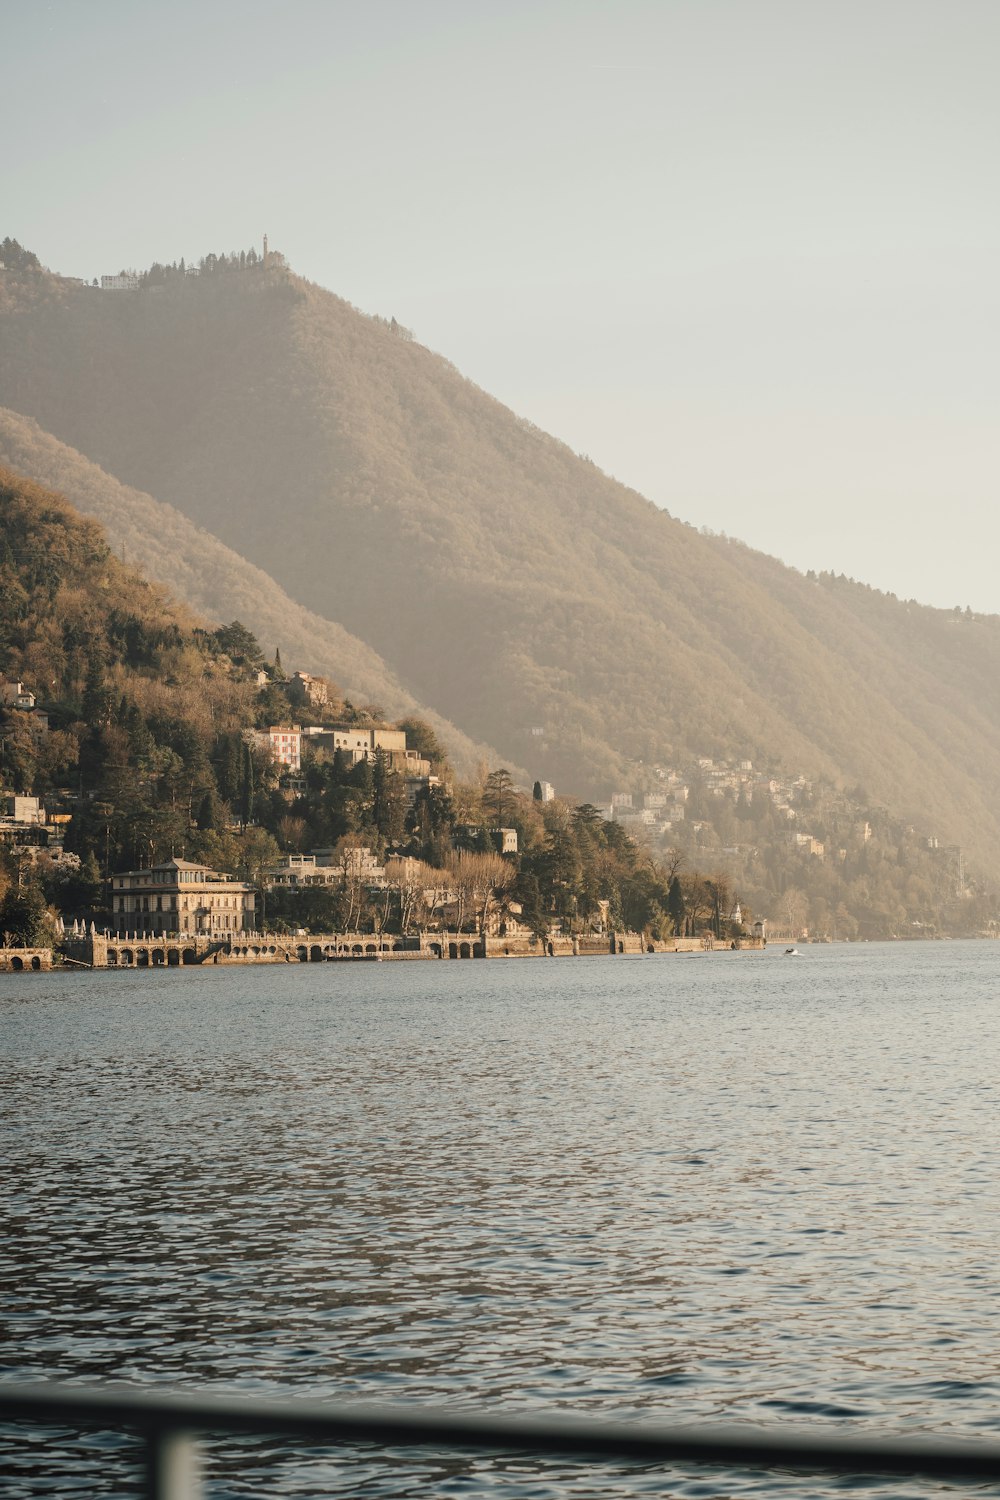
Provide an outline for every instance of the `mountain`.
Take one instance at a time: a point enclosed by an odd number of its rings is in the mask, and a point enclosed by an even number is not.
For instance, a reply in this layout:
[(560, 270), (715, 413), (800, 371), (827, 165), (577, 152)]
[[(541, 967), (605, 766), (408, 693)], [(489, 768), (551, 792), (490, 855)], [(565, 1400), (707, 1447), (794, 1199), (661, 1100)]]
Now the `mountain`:
[(681, 764), (697, 756), (734, 757), (857, 786), (904, 818), (966, 846), (986, 868), (1000, 874), (1000, 619), (935, 611), (832, 576), (806, 577), (744, 545), (701, 533), (653, 506), (464, 380), (447, 361), (280, 266), (245, 271), (206, 267), (198, 277), (168, 276), (138, 292), (98, 292), (38, 272), (0, 279), (0, 399), (118, 478), (168, 503), (271, 575), (295, 601), (367, 642), (412, 694), (507, 759), (580, 795), (605, 795), (652, 764)]
[(340, 625), (316, 615), (291, 599), (262, 569), (255, 567), (171, 506), (121, 484), (82, 455), (42, 431), (34, 421), (0, 407), (0, 465), (63, 495), (77, 510), (100, 521), (114, 546), (151, 578), (169, 581), (170, 592), (198, 615), (220, 623), (240, 619), (264, 644), (281, 649), (288, 666), (334, 679), (348, 698), (358, 703), (374, 702), (393, 718), (416, 714), (429, 722), (448, 747), (456, 768), (466, 773), (484, 759), (496, 759), (491, 747), (473, 742), (455, 726), (418, 703), (376, 653)]

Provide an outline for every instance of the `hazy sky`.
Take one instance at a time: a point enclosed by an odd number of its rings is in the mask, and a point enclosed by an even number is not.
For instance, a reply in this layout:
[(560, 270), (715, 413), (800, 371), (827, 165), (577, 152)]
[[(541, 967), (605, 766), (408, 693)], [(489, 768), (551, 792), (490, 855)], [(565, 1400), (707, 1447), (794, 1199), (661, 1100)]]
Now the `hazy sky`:
[(1000, 204), (996, 184), (1000, 123), (999, 0), (617, 0), (463, 0), (177, 0), (172, 5), (135, 0), (0, 1), (5, 90), (0, 233), (16, 236), (54, 270), (85, 276), (270, 241), (297, 270), (368, 311), (396, 316), (481, 386), (686, 521), (738, 536), (801, 567), (832, 568), (909, 597), (1000, 611), (1000, 368)]

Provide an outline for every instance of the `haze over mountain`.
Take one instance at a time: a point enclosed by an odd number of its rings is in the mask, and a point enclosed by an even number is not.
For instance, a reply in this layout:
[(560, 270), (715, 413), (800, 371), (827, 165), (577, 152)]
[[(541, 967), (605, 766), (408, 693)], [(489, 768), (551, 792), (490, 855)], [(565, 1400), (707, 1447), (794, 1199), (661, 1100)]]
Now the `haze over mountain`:
[(280, 649), (288, 666), (334, 679), (350, 700), (377, 704), (392, 718), (416, 713), (429, 721), (448, 745), (456, 768), (467, 774), (482, 760), (496, 757), (490, 746), (475, 743), (453, 724), (417, 702), (377, 653), (337, 623), (323, 618), (292, 600), (269, 576), (166, 503), (124, 485), (74, 450), (41, 430), (33, 420), (0, 407), (0, 465), (61, 493), (82, 512), (101, 521), (113, 546), (154, 579), (169, 579), (172, 595), (200, 615), (224, 624), (239, 619), (271, 650)]
[(864, 787), (894, 811), (971, 848), (987, 868), (1000, 873), (1000, 618), (959, 615), (897, 600), (843, 579), (806, 577), (739, 543), (703, 535), (656, 508), (465, 381), (445, 359), (280, 267), (174, 277), (136, 293), (99, 292), (36, 273), (0, 278), (0, 399), (117, 478), (171, 505), (270, 574), (295, 601), (368, 643), (411, 694), (511, 761), (577, 795), (606, 795), (642, 762), (677, 764), (698, 755), (734, 756)]

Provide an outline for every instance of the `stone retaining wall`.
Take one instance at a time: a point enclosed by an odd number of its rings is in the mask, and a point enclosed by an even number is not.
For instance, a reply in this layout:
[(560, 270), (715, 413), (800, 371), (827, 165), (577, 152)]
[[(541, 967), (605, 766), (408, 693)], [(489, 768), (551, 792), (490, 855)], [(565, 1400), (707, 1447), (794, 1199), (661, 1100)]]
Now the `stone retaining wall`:
[(53, 962), (53, 950), (48, 948), (11, 948), (1, 947), (0, 952), (0, 972), (25, 972), (50, 970)]
[[(70, 962), (97, 968), (120, 969), (168, 968), (203, 965), (479, 959), (483, 958), (600, 956), (702, 951), (731, 948), (730, 942), (693, 938), (646, 945), (640, 934), (625, 931), (612, 934), (552, 935), (542, 941), (523, 934), (484, 938), (474, 934), (425, 932), (407, 936), (352, 933), (299, 936), (271, 934), (234, 934), (230, 937), (141, 935), (119, 937), (96, 934), (67, 941), (61, 948)], [(19, 954), (45, 953), (48, 961), (29, 966), (49, 968), (52, 958), (50, 950), (15, 950)], [(762, 947), (760, 940), (743, 939), (741, 947)]]

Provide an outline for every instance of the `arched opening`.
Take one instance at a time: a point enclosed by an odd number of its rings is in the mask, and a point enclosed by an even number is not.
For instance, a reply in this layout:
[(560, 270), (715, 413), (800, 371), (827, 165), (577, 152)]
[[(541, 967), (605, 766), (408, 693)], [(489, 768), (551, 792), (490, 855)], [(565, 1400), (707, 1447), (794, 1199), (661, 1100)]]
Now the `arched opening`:
[(449, 959), (455, 959), (458, 957), (458, 946), (456, 942), (453, 941), (449, 943)]
[(308, 961), (308, 949), (303, 945), (299, 945), (296, 950), (296, 955), (299, 961), (304, 963)]
[(310, 958), (312, 962), (319, 962), (323, 961), (324, 956), (322, 947), (319, 945), (313, 945), (310, 950)]
[(182, 961), (183, 965), (193, 965), (197, 963), (197, 957), (196, 950), (188, 948), (183, 950)]
[(131, 966), (133, 962), (134, 958), (133, 952), (129, 949), (126, 948), (121, 951), (121, 961), (123, 966)]
[(19, 956), (13, 956), (11, 959), (11, 969), (18, 972), (23, 971), (24, 966), (23, 961)]
[(150, 962), (149, 951), (145, 949), (137, 950), (136, 957), (136, 967), (148, 967)]
[(152, 951), (152, 962), (154, 966), (163, 966), (165, 962), (165, 954), (163, 949), (156, 949)]
[(180, 952), (177, 948), (172, 948), (167, 951), (166, 959), (168, 966), (178, 966), (180, 962)]
[(353, 944), (351, 951), (353, 955), (358, 956), (362, 955), (363, 950), (361, 944)]
[(374, 954), (376, 951), (376, 946), (373, 944), (367, 944), (365, 950), (366, 954)]
[(41, 969), (41, 958), (37, 955), (33, 955), (30, 962), (32, 970), (37, 971)]
[(435, 942), (430, 944), (429, 950), (433, 957), (440, 959), (442, 956), (442, 944)]
[(554, 956), (554, 945), (550, 940), (547, 945), (547, 952), (548, 956)]
[(459, 957), (463, 959), (471, 958), (472, 954), (472, 945), (467, 942), (462, 942), (459, 951)]

